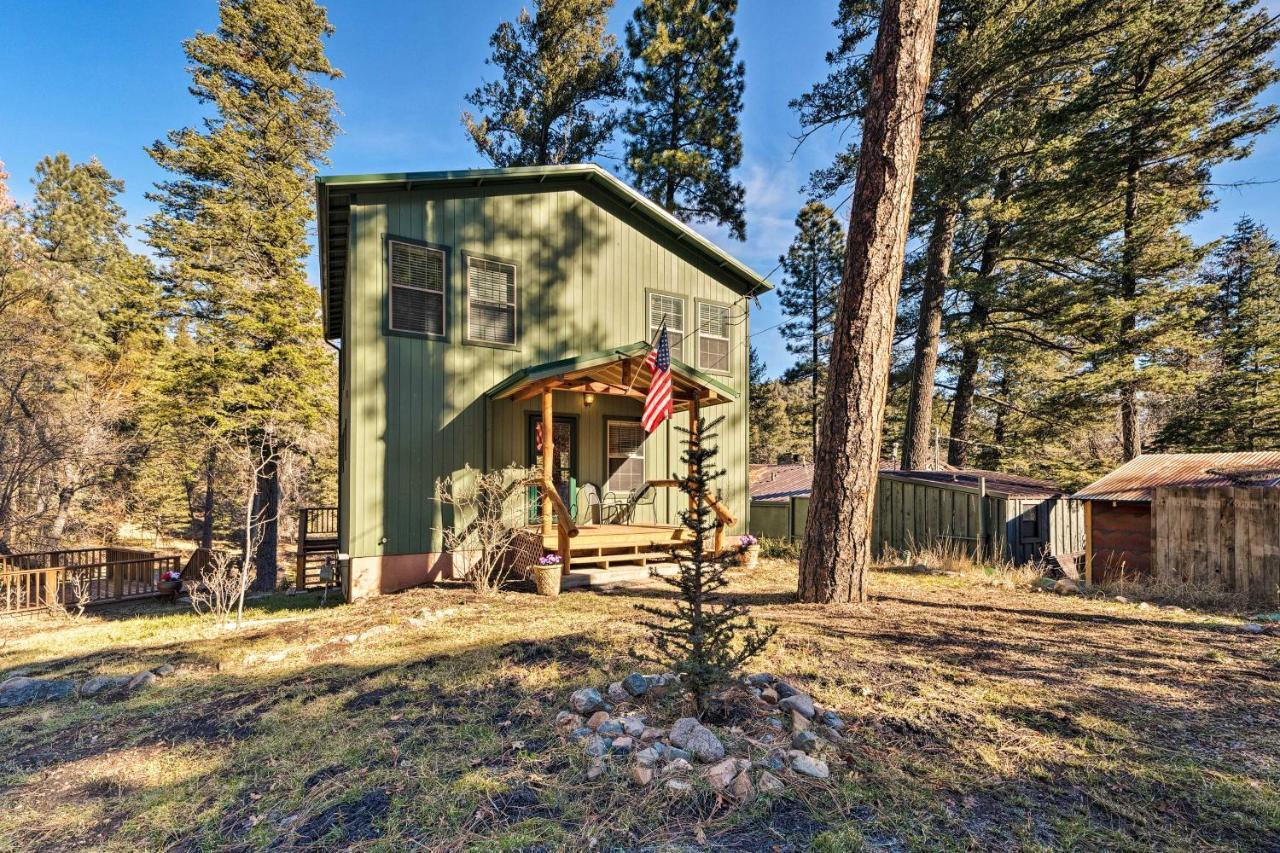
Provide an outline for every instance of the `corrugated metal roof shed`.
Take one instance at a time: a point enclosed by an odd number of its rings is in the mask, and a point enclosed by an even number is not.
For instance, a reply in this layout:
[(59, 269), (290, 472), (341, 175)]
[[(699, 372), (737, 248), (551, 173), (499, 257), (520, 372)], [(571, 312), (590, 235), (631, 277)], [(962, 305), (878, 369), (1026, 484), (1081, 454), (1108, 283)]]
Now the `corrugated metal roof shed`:
[(1150, 502), (1155, 487), (1205, 487), (1247, 485), (1258, 487), (1280, 487), (1280, 451), (1185, 454), (1142, 454), (1072, 496), (1081, 499), (1123, 502)]

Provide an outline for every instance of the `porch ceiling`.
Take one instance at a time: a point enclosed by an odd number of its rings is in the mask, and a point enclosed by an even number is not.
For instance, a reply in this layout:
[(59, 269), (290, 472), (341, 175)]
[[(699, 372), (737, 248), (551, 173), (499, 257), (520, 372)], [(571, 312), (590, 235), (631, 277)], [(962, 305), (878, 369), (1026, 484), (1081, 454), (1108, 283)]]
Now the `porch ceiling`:
[[(516, 372), (488, 392), (490, 398), (522, 401), (537, 396), (544, 390), (630, 397), (643, 401), (649, 389), (651, 374), (643, 365), (649, 348), (645, 341), (634, 344), (525, 368)], [(694, 399), (702, 407), (731, 402), (737, 398), (737, 392), (710, 376), (674, 358), (672, 362), (672, 382), (674, 407), (678, 411), (687, 410)]]

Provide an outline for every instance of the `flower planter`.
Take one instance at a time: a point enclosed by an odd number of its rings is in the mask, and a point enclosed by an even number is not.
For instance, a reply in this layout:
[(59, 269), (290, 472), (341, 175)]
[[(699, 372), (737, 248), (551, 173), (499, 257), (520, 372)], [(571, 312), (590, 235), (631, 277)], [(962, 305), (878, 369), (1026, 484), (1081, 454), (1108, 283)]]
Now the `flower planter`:
[(182, 581), (168, 580), (161, 580), (157, 582), (157, 592), (167, 597), (172, 601), (176, 602), (182, 585)]
[(750, 569), (756, 568), (759, 559), (760, 547), (757, 543), (740, 550), (738, 559), (740, 566)]
[(554, 597), (559, 595), (561, 590), (562, 567), (558, 564), (554, 565), (536, 565), (532, 568), (536, 589), (539, 595)]

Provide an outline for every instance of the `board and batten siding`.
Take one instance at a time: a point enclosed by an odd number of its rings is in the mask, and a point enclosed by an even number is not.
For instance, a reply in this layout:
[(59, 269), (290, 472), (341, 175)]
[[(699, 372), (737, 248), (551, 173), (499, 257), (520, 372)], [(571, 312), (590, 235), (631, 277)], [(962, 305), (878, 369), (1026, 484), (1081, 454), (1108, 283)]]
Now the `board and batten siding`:
[[(657, 290), (685, 296), (691, 316), (697, 299), (733, 305), (740, 297), (699, 264), (603, 194), (584, 187), (537, 192), (470, 189), (362, 192), (354, 196), (350, 210), (351, 244), (343, 322), (343, 469), (340, 473), (340, 547), (353, 557), (441, 552), (442, 510), (434, 498), (435, 481), (466, 466), (489, 469), (527, 462), (527, 413), (538, 410), (538, 402), (489, 401), (485, 392), (519, 369), (646, 339), (646, 291)], [(446, 337), (442, 341), (387, 332), (387, 237), (424, 241), (447, 250)], [(465, 344), (465, 257), (470, 254), (517, 265), (518, 345), (514, 348)], [(716, 485), (744, 530), (747, 516), (747, 323), (733, 326), (729, 376), (717, 377), (739, 393), (736, 402), (704, 409), (706, 418), (726, 417), (718, 429), (719, 463), (730, 473)], [(578, 417), (579, 481), (601, 484), (605, 478), (604, 421), (610, 417), (640, 417), (641, 402), (599, 395), (588, 410), (579, 394), (555, 393), (555, 413)], [(669, 422), (646, 440), (646, 473), (650, 479), (669, 478), (678, 468), (681, 435)], [(677, 497), (662, 488), (657, 505), (658, 521), (676, 524)], [(677, 414), (675, 425), (687, 425), (687, 415)], [(744, 301), (734, 315), (746, 313)]]

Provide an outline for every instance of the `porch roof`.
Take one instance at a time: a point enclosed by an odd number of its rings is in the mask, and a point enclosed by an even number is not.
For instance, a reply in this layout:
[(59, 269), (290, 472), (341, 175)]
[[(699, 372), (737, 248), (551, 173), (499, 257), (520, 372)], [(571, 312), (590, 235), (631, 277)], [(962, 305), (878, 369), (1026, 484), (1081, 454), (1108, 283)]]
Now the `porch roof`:
[[(643, 367), (649, 347), (645, 341), (537, 365), (516, 372), (488, 391), (489, 398), (521, 401), (536, 396), (545, 390), (630, 397), (642, 401), (648, 393), (651, 373)], [(739, 396), (736, 391), (707, 374), (672, 357), (672, 387), (674, 408), (679, 412), (687, 409), (695, 398), (701, 407), (731, 402)]]

